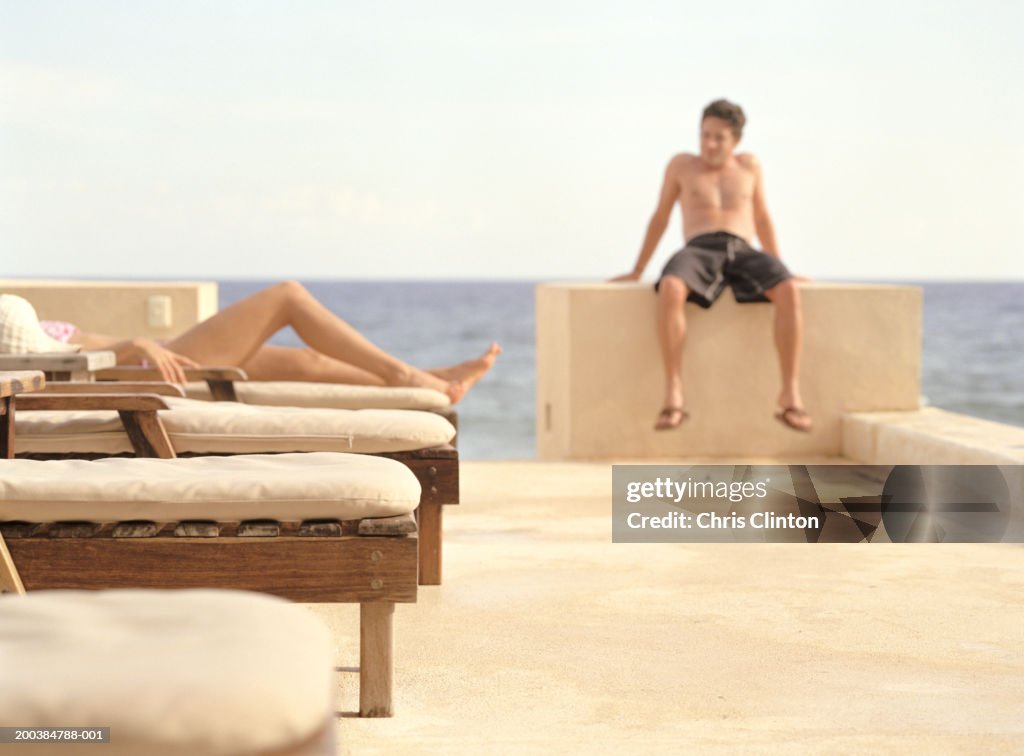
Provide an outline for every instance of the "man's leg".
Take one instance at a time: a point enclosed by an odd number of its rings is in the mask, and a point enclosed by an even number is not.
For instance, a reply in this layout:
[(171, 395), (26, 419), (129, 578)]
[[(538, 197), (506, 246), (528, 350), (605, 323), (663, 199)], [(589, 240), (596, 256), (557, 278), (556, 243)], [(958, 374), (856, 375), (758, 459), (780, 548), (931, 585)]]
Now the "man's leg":
[(684, 307), (688, 293), (687, 285), (677, 276), (667, 275), (660, 280), (658, 292), (657, 328), (662, 357), (665, 380), (665, 394), (662, 411), (659, 415), (654, 429), (661, 430), (677, 427), (685, 418), (684, 398), (681, 374), (681, 363), (686, 331)]
[(787, 279), (764, 293), (775, 304), (774, 336), (779, 358), (782, 377), (782, 388), (778, 400), (784, 422), (799, 430), (809, 430), (812, 424), (811, 420), (804, 410), (799, 384), (799, 367), (802, 343), (802, 315), (799, 291), (792, 279)]

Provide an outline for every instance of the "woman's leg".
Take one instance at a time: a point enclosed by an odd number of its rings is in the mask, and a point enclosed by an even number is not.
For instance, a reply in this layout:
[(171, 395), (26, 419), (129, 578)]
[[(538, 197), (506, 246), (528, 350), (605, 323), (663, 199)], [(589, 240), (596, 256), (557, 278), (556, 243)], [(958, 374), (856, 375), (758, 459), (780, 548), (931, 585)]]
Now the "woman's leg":
[(495, 341), (483, 355), (451, 366), (441, 368), (427, 369), (426, 372), (448, 381), (469, 381), (474, 382), (491, 368), (503, 350)]
[(233, 304), (169, 342), (168, 348), (200, 363), (241, 366), (248, 362), (273, 334), (290, 325), (305, 343), (319, 353), (359, 368), (376, 376), (386, 385), (418, 385), (445, 391), (455, 400), (464, 391), (463, 387), (453, 385), (444, 379), (419, 371), (385, 352), (365, 338), (351, 326), (324, 307), (300, 283), (284, 281)]
[(298, 348), (264, 345), (257, 350), (241, 367), (245, 370), (249, 378), (256, 381), (295, 381), (362, 385), (385, 386), (384, 381), (380, 377), (351, 365), (321, 354), (310, 348)]
[[(264, 345), (242, 366), (251, 380), (262, 381), (297, 381), (360, 385), (384, 386), (384, 380), (373, 374), (310, 349)], [(447, 367), (425, 370), (430, 374), (449, 382), (460, 381), (470, 386), (492, 367), (501, 350), (497, 344), (493, 344), (482, 356)]]

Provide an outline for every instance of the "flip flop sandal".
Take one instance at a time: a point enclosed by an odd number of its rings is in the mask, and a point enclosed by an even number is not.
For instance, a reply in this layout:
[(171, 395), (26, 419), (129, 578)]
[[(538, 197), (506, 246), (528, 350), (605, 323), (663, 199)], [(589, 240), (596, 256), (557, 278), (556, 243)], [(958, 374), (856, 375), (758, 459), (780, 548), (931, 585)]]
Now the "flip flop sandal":
[(809, 425), (805, 427), (796, 424), (790, 419), (792, 415), (804, 418), (810, 418), (809, 414), (803, 409), (793, 406), (785, 408), (774, 415), (777, 420), (793, 430), (800, 432), (809, 432), (813, 427)]
[[(689, 418), (689, 412), (682, 407), (674, 406), (667, 406), (660, 411), (658, 417), (659, 422), (654, 427), (655, 431), (660, 431), (676, 429)], [(679, 420), (672, 422), (672, 417), (678, 413)], [(661, 424), (661, 419), (665, 419), (665, 424)]]

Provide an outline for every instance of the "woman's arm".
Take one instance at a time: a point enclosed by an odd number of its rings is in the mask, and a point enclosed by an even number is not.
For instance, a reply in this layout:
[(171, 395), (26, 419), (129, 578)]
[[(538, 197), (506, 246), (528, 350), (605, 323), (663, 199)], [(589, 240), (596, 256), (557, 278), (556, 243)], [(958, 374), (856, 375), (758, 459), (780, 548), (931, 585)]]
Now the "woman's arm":
[(80, 331), (75, 331), (68, 340), (68, 343), (80, 345), (83, 349), (88, 351), (103, 350), (112, 350), (113, 346), (124, 341), (117, 338), (100, 334)]
[(69, 339), (69, 343), (80, 345), (87, 350), (104, 350), (114, 352), (117, 365), (136, 365), (145, 363), (159, 370), (165, 381), (182, 384), (186, 382), (184, 367), (198, 367), (197, 363), (186, 357), (171, 351), (150, 339), (142, 338), (135, 338), (123, 340), (100, 334), (79, 331)]

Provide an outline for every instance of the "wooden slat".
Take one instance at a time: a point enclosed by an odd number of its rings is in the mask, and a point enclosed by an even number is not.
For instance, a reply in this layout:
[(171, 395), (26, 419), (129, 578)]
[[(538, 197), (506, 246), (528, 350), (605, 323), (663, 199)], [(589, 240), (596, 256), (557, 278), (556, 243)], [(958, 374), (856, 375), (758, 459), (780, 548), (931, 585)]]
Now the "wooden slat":
[(185, 397), (185, 392), (181, 387), (174, 384), (157, 381), (117, 382), (97, 382), (85, 383), (62, 381), (51, 381), (46, 386), (43, 392), (68, 394), (83, 393), (93, 394), (130, 393), (138, 393), (165, 396)]
[(46, 371), (46, 376), (47, 380), (60, 381), (74, 381), (86, 383), (94, 382), (94, 374), (87, 371)]
[[(163, 377), (159, 370), (154, 368), (137, 366), (119, 366), (97, 371), (96, 379), (100, 381), (162, 381)], [(185, 378), (191, 381), (221, 380), (226, 381), (244, 381), (248, 379), (247, 375), (243, 369), (230, 366), (206, 366), (198, 368), (184, 368)]]
[(221, 524), (216, 522), (208, 521), (184, 521), (178, 523), (174, 530), (174, 536), (180, 537), (214, 538), (219, 536), (221, 532)]
[(0, 535), (8, 539), (31, 537), (46, 531), (48, 523), (40, 523), (16, 521), (7, 521), (5, 522), (0, 522)]
[(0, 372), (0, 399), (23, 393), (28, 393), (43, 390), (46, 384), (43, 372), (26, 370), (27, 371), (18, 371)]
[(155, 537), (160, 531), (162, 526), (157, 523), (149, 521), (128, 521), (116, 523), (112, 528), (111, 537), (118, 538), (144, 538)]
[(169, 408), (162, 397), (151, 394), (114, 393), (106, 394), (81, 393), (69, 394), (54, 394), (42, 393), (19, 397), (18, 406), (23, 410), (40, 411), (97, 410), (136, 410), (155, 411)]
[(338, 537), (342, 535), (344, 531), (342, 523), (336, 520), (311, 520), (302, 522), (298, 530), (298, 535), (306, 537)]
[(92, 522), (57, 522), (50, 524), (47, 535), (51, 538), (66, 539), (85, 539), (92, 538), (100, 529), (100, 524)]
[(253, 520), (240, 523), (236, 532), (237, 537), (252, 537), (259, 538), (280, 536), (281, 530), (281, 526), (279, 522), (270, 520)]
[(114, 353), (109, 351), (90, 351), (88, 352), (48, 353), (16, 355), (0, 355), (0, 371), (21, 370), (36, 370), (46, 372), (90, 372), (116, 366), (116, 357)]
[(458, 459), (458, 450), (449, 444), (445, 444), (427, 448), (408, 451), (388, 453), (386, 456), (392, 456), (397, 459), (425, 459), (429, 460), (434, 459)]
[(416, 521), (412, 515), (406, 514), (391, 517), (379, 518), (366, 518), (359, 521), (358, 530), (359, 535), (368, 536), (372, 535), (385, 536), (406, 535), (417, 532)]
[(417, 536), (386, 538), (343, 537), (339, 538), (287, 537), (276, 538), (75, 538), (25, 538), (8, 541), (8, 548), (27, 590), (53, 589), (164, 588), (228, 588), (266, 592), (296, 601), (329, 603), (380, 601), (411, 602), (416, 601)]

